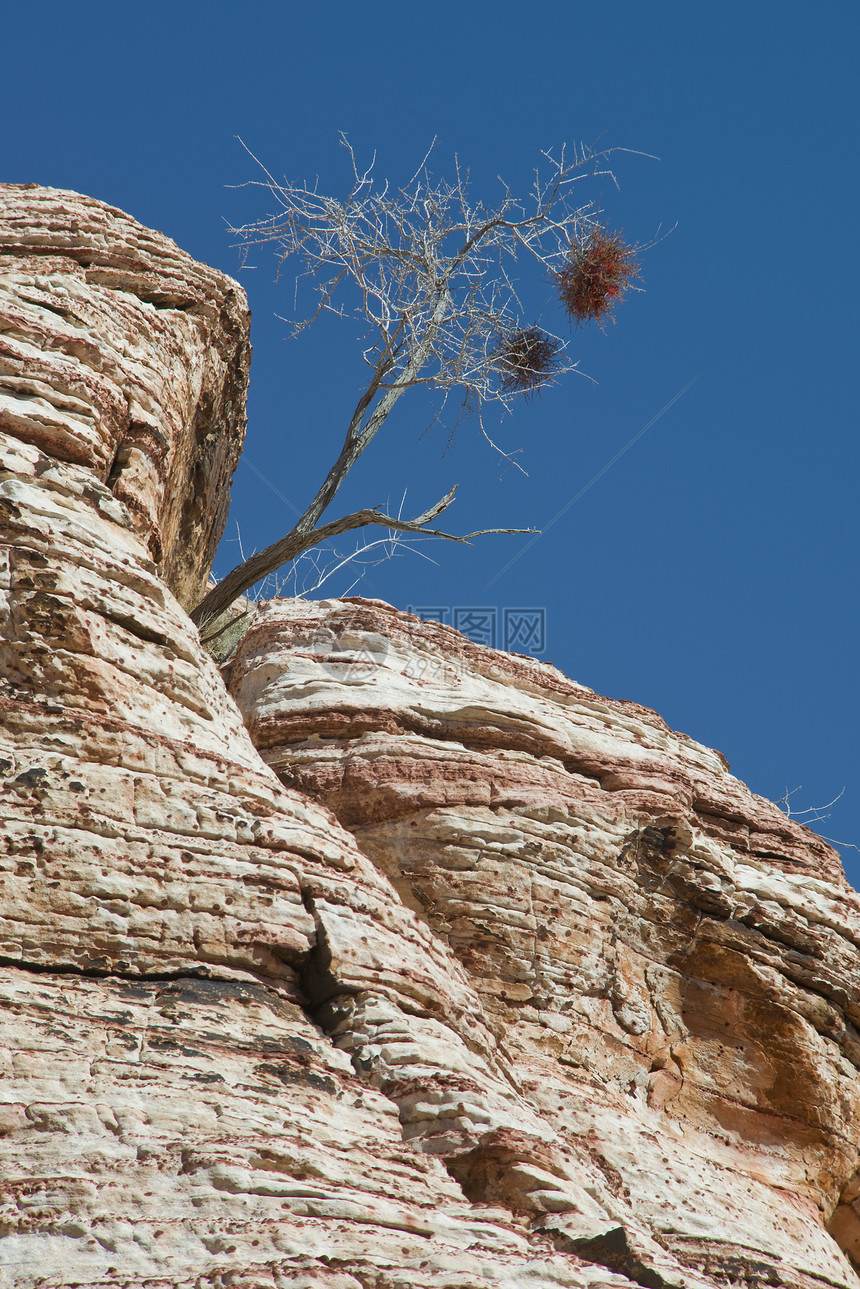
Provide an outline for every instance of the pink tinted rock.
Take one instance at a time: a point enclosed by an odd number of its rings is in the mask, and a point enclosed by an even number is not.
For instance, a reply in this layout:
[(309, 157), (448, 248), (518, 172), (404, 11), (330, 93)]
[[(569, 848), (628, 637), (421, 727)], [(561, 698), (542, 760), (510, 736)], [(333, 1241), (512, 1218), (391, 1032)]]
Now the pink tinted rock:
[[(500, 1032), (517, 1087), (555, 1137), (525, 1165), (500, 1128), (450, 1165), (470, 1195), (529, 1207), (516, 1182), (530, 1167), (585, 1177), (595, 1165), (628, 1224), (632, 1215), (688, 1275), (747, 1282), (754, 1264), (779, 1284), (857, 1283), (842, 1250), (857, 1251), (858, 1204), (860, 905), (831, 847), (733, 778), (723, 756), (672, 730), (651, 710), (601, 697), (539, 662), (477, 646), (446, 626), (424, 622), (376, 602), (273, 601), (261, 608), (229, 668), (231, 686), (253, 739), (281, 779), (330, 807), (409, 905), (460, 960)], [(561, 1242), (563, 1222), (549, 1202), (545, 1219)]]

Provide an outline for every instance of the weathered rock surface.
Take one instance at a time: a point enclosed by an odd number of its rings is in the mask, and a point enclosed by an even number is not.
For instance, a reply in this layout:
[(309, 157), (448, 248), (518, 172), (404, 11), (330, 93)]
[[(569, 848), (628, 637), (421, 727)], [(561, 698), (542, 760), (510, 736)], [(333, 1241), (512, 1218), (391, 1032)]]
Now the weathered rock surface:
[(82, 195), (37, 186), (0, 184), (0, 430), (32, 443), (56, 460), (84, 467), (124, 502), (153, 562), (182, 605), (191, 608), (201, 596), (228, 511), (230, 483), (244, 440), (245, 404), (250, 357), (249, 318), (244, 292), (232, 279), (193, 260), (166, 237), (145, 228), (119, 210)]
[(375, 603), (274, 604), (258, 615), (228, 671), (249, 730), (183, 609), (197, 597), (222, 523), (242, 426), (248, 324), (240, 288), (119, 212), (72, 193), (0, 187), (0, 1062), (0, 1285), (142, 1289), (290, 1286), (360, 1289), (516, 1286), (855, 1286), (860, 1282), (839, 1246), (857, 1253), (857, 993), (860, 911), (832, 852), (732, 779), (717, 755), (670, 731), (643, 709), (598, 698), (545, 666), (488, 651)]
[[(543, 1229), (565, 1230), (564, 1207), (522, 1180), (537, 1159), (546, 1170), (578, 1177), (596, 1194), (594, 1174), (602, 1175), (624, 1226), (634, 1217), (680, 1264), (720, 1283), (856, 1283), (835, 1242), (857, 1253), (858, 1217), (849, 1203), (858, 1188), (860, 903), (828, 846), (735, 780), (721, 756), (672, 731), (652, 711), (597, 696), (543, 663), (478, 647), (449, 628), (421, 622), (379, 602), (272, 602), (257, 615), (228, 672), (255, 745), (284, 781), (328, 805), (435, 936), (452, 948), (501, 1034), (525, 1101), (557, 1136), (536, 1150), (494, 1131), (448, 1163), (468, 1195), (528, 1212)], [(409, 1123), (412, 1086), (386, 1087)]]
[[(598, 1266), (560, 1253), (502, 1206), (473, 1205), (438, 1157), (405, 1143), (396, 1105), (366, 1072), (375, 1057), (448, 1078), (489, 1122), (527, 1124), (551, 1137), (512, 1084), (508, 1063), (466, 973), (324, 808), (282, 786), (255, 752), (221, 678), (152, 558), (188, 597), (197, 577), (182, 573), (177, 543), (208, 551), (224, 502), (228, 470), (201, 476), (216, 502), (195, 516), (195, 470), (188, 455), (211, 363), (225, 389), (241, 387), (247, 350), (243, 339), (222, 369), (219, 356), (246, 327), (239, 289), (122, 215), (72, 194), (14, 189), (5, 191), (3, 305), (9, 351), (0, 457), (0, 775), (3, 825), (0, 847), (0, 956), (4, 1018), (0, 1048), (0, 1283), (17, 1286), (424, 1285), (584, 1285), (613, 1282)], [(110, 463), (125, 422), (98, 420), (104, 369), (116, 389), (150, 386), (150, 428), (170, 449), (135, 476), (147, 482), (140, 493)], [(71, 310), (92, 372), (91, 377), (64, 359)], [(222, 418), (208, 462), (231, 459), (236, 419)], [(91, 264), (111, 259), (119, 245), (109, 285), (87, 280)], [(209, 298), (230, 303), (223, 336), (207, 312)], [(315, 1022), (319, 1010), (341, 1031), (339, 1044)], [(172, 307), (196, 294), (203, 314)], [(50, 275), (30, 286), (50, 259)]]

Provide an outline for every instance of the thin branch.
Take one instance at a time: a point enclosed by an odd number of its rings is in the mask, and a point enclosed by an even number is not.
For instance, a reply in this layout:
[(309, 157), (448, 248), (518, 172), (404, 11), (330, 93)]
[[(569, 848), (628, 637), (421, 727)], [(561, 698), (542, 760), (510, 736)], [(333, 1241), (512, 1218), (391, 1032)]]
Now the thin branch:
[[(244, 560), (202, 602), (192, 615), (198, 623), (217, 615), (247, 588), (319, 542), (361, 526), (384, 525), (392, 531), (419, 532), (464, 542), (481, 534), (459, 537), (426, 528), (453, 500), (453, 492), (424, 515), (407, 522), (368, 508), (327, 524), (320, 522), (354, 464), (370, 445), (403, 395), (417, 385), (439, 391), (443, 405), (454, 388), (462, 392), (462, 407), (477, 410), (482, 434), (509, 463), (522, 466), (489, 435), (480, 416), (484, 404), (496, 403), (505, 411), (535, 386), (519, 357), (515, 381), (499, 358), (499, 338), (538, 331), (536, 322), (522, 320), (516, 267), (523, 251), (553, 278), (571, 253), (601, 225), (599, 209), (578, 197), (583, 181), (613, 175), (608, 163), (616, 149), (593, 150), (575, 143), (555, 156), (546, 150), (529, 196), (519, 199), (507, 186), (495, 207), (471, 198), (468, 175), (456, 160), (454, 183), (432, 177), (427, 168), (435, 140), (406, 184), (398, 188), (374, 176), (375, 157), (362, 169), (347, 135), (340, 135), (352, 171), (349, 192), (342, 200), (319, 191), (319, 182), (279, 182), (243, 143), (265, 178), (251, 184), (271, 193), (277, 213), (233, 230), (247, 254), (253, 247), (273, 245), (280, 273), (288, 263), (295, 265), (296, 302), (307, 285), (310, 289), (310, 308), (297, 309), (292, 324), (296, 334), (326, 311), (355, 320), (370, 339), (362, 355), (372, 371), (348, 421), (340, 452), (309, 505), (291, 531), (264, 551)], [(553, 377), (576, 368), (559, 339), (553, 364)], [(534, 531), (502, 528), (484, 532)]]
[(421, 515), (410, 521), (387, 515), (376, 508), (360, 510), (307, 532), (300, 529), (301, 521), (287, 535), (264, 550), (251, 556), (213, 587), (189, 616), (200, 626), (222, 614), (232, 602), (257, 582), (273, 573), (278, 568), (295, 559), (306, 550), (348, 531), (371, 526), (381, 526), (395, 532), (411, 532), (466, 544), (476, 537), (494, 533), (534, 533), (533, 529), (498, 528), (481, 530), (462, 536), (426, 527), (452, 504), (455, 498), (456, 484), (447, 494)]

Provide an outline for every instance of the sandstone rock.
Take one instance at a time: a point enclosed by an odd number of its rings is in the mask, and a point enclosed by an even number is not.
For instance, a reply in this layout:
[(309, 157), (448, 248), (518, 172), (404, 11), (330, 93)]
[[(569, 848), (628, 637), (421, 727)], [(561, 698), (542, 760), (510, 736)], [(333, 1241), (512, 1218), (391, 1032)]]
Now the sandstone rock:
[[(830, 847), (739, 783), (720, 755), (671, 730), (651, 711), (598, 696), (543, 663), (477, 646), (447, 627), (423, 623), (376, 601), (271, 602), (258, 613), (227, 671), (255, 745), (283, 780), (329, 806), (432, 932), (455, 952), (500, 1032), (523, 1098), (557, 1136), (528, 1146), (495, 1131), (449, 1165), (469, 1196), (535, 1215), (544, 1202), (543, 1229), (565, 1228), (526, 1173), (584, 1178), (593, 1195), (597, 1170), (614, 1201), (620, 1229), (630, 1234), (632, 1217), (691, 1274), (744, 1283), (856, 1283), (836, 1243), (857, 1254), (857, 1146), (860, 1111), (858, 1063), (860, 904)], [(594, 1253), (608, 1234), (560, 1245)]]
[(198, 263), (161, 234), (148, 230), (119, 210), (79, 194), (34, 185), (0, 185), (0, 430), (38, 446), (48, 456), (84, 467), (124, 502), (159, 571), (185, 608), (199, 601), (228, 514), (230, 481), (243, 443), (250, 349), (248, 312), (243, 289), (223, 274)]
[[(12, 335), (0, 453), (0, 801), (0, 958), (5, 1015), (0, 1052), (0, 1170), (2, 1174), (1, 1283), (16, 1286), (198, 1286), (443, 1284), (583, 1286), (601, 1281), (585, 1261), (558, 1252), (506, 1209), (471, 1203), (437, 1157), (405, 1143), (396, 1105), (364, 1071), (362, 1060), (400, 1076), (432, 1065), (470, 1104), (451, 1132), (471, 1148), (485, 1125), (518, 1122), (551, 1136), (511, 1085), (504, 1056), (472, 986), (451, 953), (408, 908), (326, 809), (282, 786), (256, 754), (218, 672), (150, 556), (160, 553), (162, 570), (182, 568), (174, 546), (199, 531), (202, 551), (225, 503), (227, 470), (213, 474), (214, 504), (187, 528), (168, 519), (190, 513), (197, 390), (221, 349), (233, 353), (219, 388), (240, 388), (248, 349), (228, 337), (246, 335), (238, 288), (116, 212), (72, 194), (5, 190), (3, 305)], [(123, 421), (99, 421), (97, 387), (103, 368), (117, 385), (161, 390), (151, 416), (174, 464), (169, 473), (150, 472), (144, 501), (110, 466)], [(93, 379), (63, 365), (69, 313), (29, 307), (28, 279), (49, 261), (53, 276), (39, 291), (64, 297), (82, 323)], [(211, 461), (230, 460), (232, 421), (222, 421)], [(340, 1045), (321, 1031), (314, 1017), (323, 1008), (340, 1023)], [(218, 332), (210, 298), (226, 314), (227, 338)], [(145, 288), (165, 309), (140, 301)], [(440, 1136), (438, 1115), (423, 1136)], [(172, 307), (188, 300), (201, 314)]]
[(672, 732), (644, 709), (599, 698), (546, 666), (489, 651), (376, 603), (274, 604), (258, 612), (227, 671), (248, 727), (183, 610), (198, 596), (225, 511), (231, 466), (240, 447), (248, 326), (240, 288), (119, 212), (72, 193), (0, 188), (0, 715), (0, 991), (5, 1018), (0, 1039), (0, 1286), (120, 1289), (495, 1287), (859, 1285), (845, 1254), (858, 1250), (856, 1026), (859, 908), (828, 848), (733, 780), (719, 756)]

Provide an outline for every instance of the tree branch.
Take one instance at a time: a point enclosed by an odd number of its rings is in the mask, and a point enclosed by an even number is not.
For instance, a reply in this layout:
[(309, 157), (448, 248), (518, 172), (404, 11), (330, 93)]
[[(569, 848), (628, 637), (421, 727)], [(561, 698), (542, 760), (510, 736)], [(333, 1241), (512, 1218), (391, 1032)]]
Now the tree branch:
[(422, 514), (411, 520), (390, 516), (376, 508), (360, 510), (309, 531), (300, 531), (301, 521), (283, 538), (248, 558), (212, 589), (190, 615), (193, 621), (201, 627), (219, 616), (247, 589), (285, 564), (295, 559), (306, 550), (345, 532), (368, 526), (381, 526), (393, 531), (416, 533), (467, 544), (475, 537), (497, 533), (521, 534), (534, 533), (533, 529), (496, 528), (476, 531), (465, 535), (457, 535), (425, 527), (454, 503), (456, 484), (447, 494)]
[[(539, 330), (523, 317), (514, 267), (528, 253), (553, 276), (569, 261), (571, 250), (595, 229), (600, 213), (593, 204), (577, 205), (573, 195), (582, 179), (611, 173), (606, 164), (613, 148), (597, 152), (573, 144), (572, 153), (544, 154), (543, 174), (536, 170), (531, 195), (519, 200), (507, 187), (496, 206), (474, 201), (468, 193), (468, 175), (456, 164), (456, 183), (434, 179), (426, 169), (427, 155), (405, 187), (376, 183), (372, 164), (362, 171), (347, 137), (341, 136), (353, 169), (350, 190), (342, 201), (319, 192), (318, 182), (279, 182), (262, 166), (267, 188), (280, 208), (274, 215), (234, 230), (249, 246), (276, 245), (279, 273), (290, 256), (298, 261), (296, 288), (301, 277), (312, 281), (315, 307), (297, 312), (296, 333), (326, 310), (358, 321), (363, 336), (372, 335), (362, 356), (373, 374), (351, 413), (341, 450), (310, 504), (289, 533), (233, 570), (206, 596), (191, 615), (198, 624), (220, 615), (245, 590), (318, 543), (363, 526), (385, 526), (392, 532), (421, 533), (463, 543), (488, 532), (531, 532), (535, 530), (494, 529), (458, 536), (426, 527), (453, 502), (454, 490), (415, 520), (401, 520), (369, 508), (324, 525), (321, 521), (353, 465), (368, 447), (405, 391), (418, 385), (439, 391), (443, 405), (453, 389), (462, 390), (465, 409), (497, 403), (509, 411), (514, 399), (544, 387), (548, 379), (546, 367), (526, 362), (516, 338)], [(552, 346), (554, 376), (577, 366), (563, 355), (566, 342), (540, 328)], [(513, 348), (519, 380), (506, 379), (505, 355)], [(486, 440), (511, 463), (514, 456), (495, 443), (480, 423)]]

